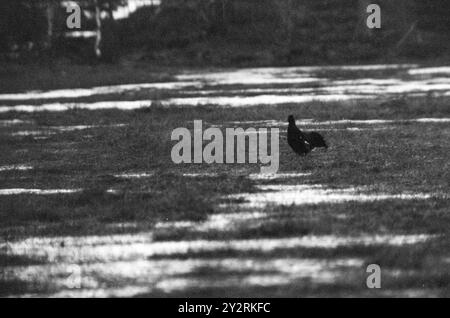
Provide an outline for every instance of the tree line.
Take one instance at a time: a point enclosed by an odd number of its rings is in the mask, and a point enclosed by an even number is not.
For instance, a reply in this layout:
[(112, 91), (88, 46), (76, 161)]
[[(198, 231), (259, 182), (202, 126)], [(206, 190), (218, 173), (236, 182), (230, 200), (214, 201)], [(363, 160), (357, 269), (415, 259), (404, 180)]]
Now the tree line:
[(0, 52), (10, 57), (19, 58), (27, 54), (61, 54), (76, 57), (113, 60), (117, 56), (135, 51), (141, 52), (147, 59), (172, 61), (180, 58), (180, 64), (193, 61), (229, 64), (258, 60), (268, 64), (276, 60), (290, 65), (316, 59), (320, 61), (334, 61), (341, 59), (369, 60), (382, 56), (395, 56), (403, 54), (420, 58), (432, 56), (446, 51), (448, 40), (450, 2), (445, 0), (382, 0), (376, 1), (382, 8), (382, 28), (378, 30), (369, 30), (364, 23), (367, 16), (366, 7), (374, 1), (361, 0), (161, 0), (161, 5), (141, 8), (124, 20), (114, 20), (114, 11), (134, 0), (74, 0), (82, 9), (83, 31), (90, 30), (93, 36), (88, 38), (76, 38), (68, 36), (66, 7), (69, 2), (61, 0), (0, 0)]

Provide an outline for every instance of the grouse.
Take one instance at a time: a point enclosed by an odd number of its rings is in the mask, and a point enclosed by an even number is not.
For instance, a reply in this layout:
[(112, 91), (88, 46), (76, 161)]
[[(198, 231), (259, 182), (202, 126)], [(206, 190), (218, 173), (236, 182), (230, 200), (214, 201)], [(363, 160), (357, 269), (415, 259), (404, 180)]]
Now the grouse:
[(296, 126), (294, 117), (291, 114), (288, 118), (289, 125), (288, 127), (287, 140), (290, 147), (298, 154), (302, 156), (306, 155), (315, 148), (328, 148), (323, 136), (316, 132), (303, 132)]

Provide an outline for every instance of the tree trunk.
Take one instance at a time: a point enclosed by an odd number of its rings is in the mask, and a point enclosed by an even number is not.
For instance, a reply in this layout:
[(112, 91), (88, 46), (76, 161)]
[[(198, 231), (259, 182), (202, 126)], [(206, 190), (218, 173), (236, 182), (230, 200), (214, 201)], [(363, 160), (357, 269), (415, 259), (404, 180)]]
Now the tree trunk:
[(286, 7), (287, 5), (285, 16), (286, 29), (287, 33), (287, 38), (288, 48), (291, 48), (292, 44), (292, 40), (294, 27), (292, 16), (292, 2), (291, 0), (287, 0)]
[(286, 35), (285, 43), (286, 49), (290, 50), (292, 43), (294, 24), (292, 13), (293, 6), (292, 4), (292, 0), (277, 0), (276, 3), (278, 6), (279, 13), (281, 18), (284, 30)]
[(358, 14), (359, 18), (356, 25), (355, 24), (354, 39), (356, 35), (360, 30), (367, 36), (369, 36), (373, 34), (372, 30), (367, 27), (366, 22), (368, 17), (367, 8), (373, 2), (369, 0), (359, 0), (358, 3)]
[(101, 46), (102, 38), (102, 32), (101, 28), (102, 28), (101, 14), (101, 10), (99, 5), (98, 0), (94, 1), (95, 8), (95, 12), (96, 30), (95, 44), (94, 46), (95, 54), (97, 58), (101, 58), (102, 56)]
[(52, 47), (54, 34), (54, 30), (55, 10), (55, 2), (52, 0), (48, 0), (46, 5), (45, 12), (47, 21), (47, 25), (46, 38), (44, 42), (44, 46), (46, 49), (50, 49)]

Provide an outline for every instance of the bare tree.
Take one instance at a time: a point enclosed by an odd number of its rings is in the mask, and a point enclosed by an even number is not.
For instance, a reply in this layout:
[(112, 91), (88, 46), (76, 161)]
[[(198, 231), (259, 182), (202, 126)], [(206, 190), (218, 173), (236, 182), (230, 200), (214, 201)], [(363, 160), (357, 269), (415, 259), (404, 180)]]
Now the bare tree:
[(58, 1), (51, 0), (47, 0), (46, 4), (45, 13), (47, 21), (47, 26), (46, 39), (44, 45), (45, 49), (46, 48), (50, 50), (53, 44), (54, 32), (55, 14), (56, 8), (58, 4)]
[(102, 30), (101, 9), (98, 0), (94, 0), (95, 11), (96, 33), (94, 48), (95, 54), (97, 58), (101, 58), (102, 56), (101, 44), (102, 38)]
[(286, 36), (286, 42), (285, 42), (288, 49), (290, 49), (292, 45), (293, 34), (294, 28), (294, 19), (293, 4), (293, 0), (275, 0), (274, 2), (278, 7), (279, 13), (283, 26)]
[(102, 44), (103, 40), (103, 30), (104, 24), (102, 21), (103, 16), (102, 13), (107, 13), (106, 16), (113, 20), (112, 12), (119, 6), (127, 4), (128, 0), (89, 0), (90, 8), (94, 12), (95, 25), (95, 33), (94, 50), (96, 58), (102, 58), (103, 56)]

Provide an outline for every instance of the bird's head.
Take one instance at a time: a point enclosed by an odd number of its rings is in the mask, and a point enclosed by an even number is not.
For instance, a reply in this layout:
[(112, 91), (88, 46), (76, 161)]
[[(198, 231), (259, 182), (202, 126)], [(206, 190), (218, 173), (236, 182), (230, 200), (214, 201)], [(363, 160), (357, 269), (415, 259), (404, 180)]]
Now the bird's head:
[(289, 115), (288, 118), (288, 122), (291, 124), (295, 124), (295, 120), (293, 115)]

